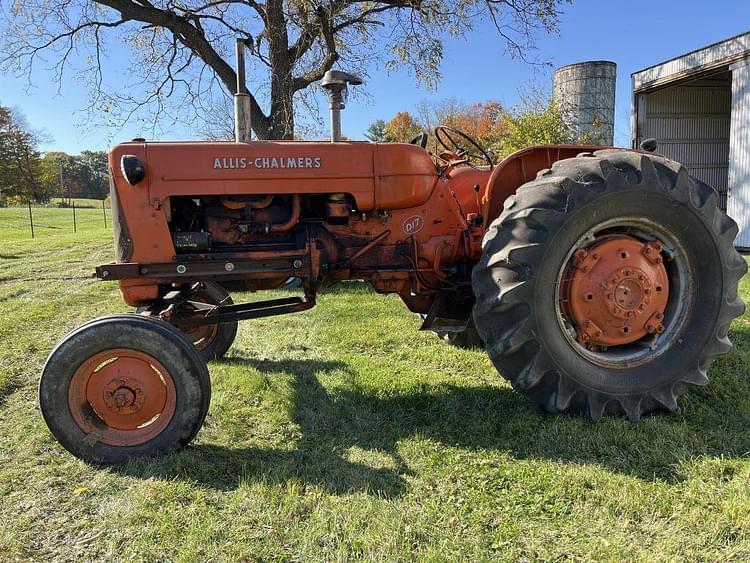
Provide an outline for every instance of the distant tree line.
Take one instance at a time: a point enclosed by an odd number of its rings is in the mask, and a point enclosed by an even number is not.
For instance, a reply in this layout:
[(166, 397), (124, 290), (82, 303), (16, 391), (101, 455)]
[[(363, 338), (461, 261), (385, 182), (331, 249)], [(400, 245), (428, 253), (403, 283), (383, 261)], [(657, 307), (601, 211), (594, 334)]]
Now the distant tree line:
[(102, 199), (106, 198), (109, 188), (107, 160), (107, 153), (103, 151), (83, 151), (78, 155), (70, 155), (63, 152), (40, 152), (39, 147), (45, 136), (32, 130), (24, 117), (19, 111), (0, 105), (0, 205), (9, 205), (23, 203), (29, 201), (45, 203), (55, 198), (61, 198), (62, 203), (73, 198), (87, 198)]
[(469, 104), (460, 103), (454, 100), (445, 100), (436, 104), (421, 103), (414, 114), (404, 111), (396, 113), (389, 121), (379, 119), (372, 123), (365, 134), (368, 139), (377, 142), (408, 142), (423, 131), (429, 134), (428, 149), (435, 150), (435, 140), (433, 133), (435, 126), (444, 125), (461, 130), (476, 140), (485, 148), (491, 150), (498, 161), (516, 151), (532, 145), (577, 142), (586, 142), (586, 139), (577, 138), (563, 120), (560, 110), (550, 98), (538, 93), (532, 93), (525, 97), (517, 107), (506, 108), (499, 102), (494, 100)]

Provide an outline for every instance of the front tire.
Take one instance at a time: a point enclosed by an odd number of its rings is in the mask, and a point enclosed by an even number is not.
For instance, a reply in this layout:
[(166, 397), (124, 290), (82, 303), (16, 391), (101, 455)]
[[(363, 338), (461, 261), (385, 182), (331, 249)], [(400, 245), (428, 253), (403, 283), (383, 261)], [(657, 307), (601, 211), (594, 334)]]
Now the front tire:
[(86, 323), (63, 338), (47, 359), (40, 382), (39, 397), (42, 415), (53, 435), (72, 454), (88, 462), (99, 464), (121, 463), (131, 458), (157, 455), (182, 448), (194, 438), (204, 421), (210, 401), (210, 382), (206, 364), (191, 344), (172, 326), (162, 321), (132, 314), (105, 317)]
[(748, 266), (732, 246), (738, 226), (716, 206), (716, 191), (688, 175), (684, 167), (665, 158), (621, 150), (605, 150), (556, 163), (506, 201), (503, 213), (490, 225), (483, 242), (483, 255), (472, 274), (475, 297), (474, 322), (497, 369), (527, 398), (548, 412), (577, 412), (598, 420), (603, 415), (626, 415), (633, 421), (654, 410), (676, 410), (678, 397), (688, 386), (708, 384), (707, 369), (714, 359), (731, 348), (727, 335), (731, 321), (745, 310), (736, 288)]

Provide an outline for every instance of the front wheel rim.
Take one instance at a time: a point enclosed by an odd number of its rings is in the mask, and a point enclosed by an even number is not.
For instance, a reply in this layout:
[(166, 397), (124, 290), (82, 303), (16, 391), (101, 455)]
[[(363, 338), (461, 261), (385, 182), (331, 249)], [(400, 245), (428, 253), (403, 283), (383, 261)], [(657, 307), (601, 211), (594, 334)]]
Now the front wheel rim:
[(68, 393), (68, 405), (74, 420), (90, 441), (99, 442), (113, 446), (137, 446), (153, 439), (164, 431), (174, 417), (176, 404), (176, 393), (174, 381), (168, 370), (154, 357), (144, 352), (123, 348), (113, 348), (95, 354), (82, 363), (73, 374)]

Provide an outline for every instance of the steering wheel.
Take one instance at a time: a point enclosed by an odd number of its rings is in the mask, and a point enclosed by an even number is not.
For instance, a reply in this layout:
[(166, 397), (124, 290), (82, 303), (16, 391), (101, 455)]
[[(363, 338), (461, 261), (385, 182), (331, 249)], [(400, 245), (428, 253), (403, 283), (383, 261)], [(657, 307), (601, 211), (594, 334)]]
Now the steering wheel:
[(466, 160), (466, 164), (474, 168), (478, 167), (470, 162), (473, 160), (484, 160), (491, 168), (494, 164), (492, 156), (475, 140), (465, 133), (455, 128), (444, 126), (440, 126), (435, 128), (435, 137), (440, 146), (445, 149)]

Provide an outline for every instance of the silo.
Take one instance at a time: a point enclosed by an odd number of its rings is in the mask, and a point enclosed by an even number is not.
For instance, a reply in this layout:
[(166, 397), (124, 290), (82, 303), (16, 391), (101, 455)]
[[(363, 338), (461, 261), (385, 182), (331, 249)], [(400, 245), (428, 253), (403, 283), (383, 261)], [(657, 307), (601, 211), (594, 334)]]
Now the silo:
[(554, 73), (553, 97), (561, 111), (563, 119), (577, 137), (581, 137), (581, 141), (612, 146), (614, 137), (616, 63), (609, 61), (588, 61), (561, 67)]

